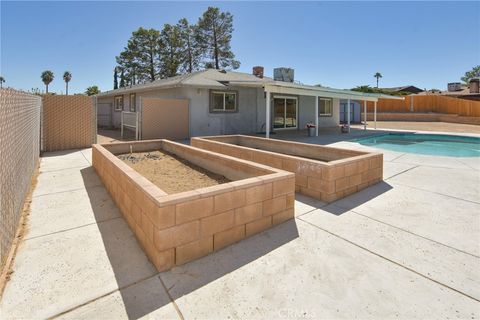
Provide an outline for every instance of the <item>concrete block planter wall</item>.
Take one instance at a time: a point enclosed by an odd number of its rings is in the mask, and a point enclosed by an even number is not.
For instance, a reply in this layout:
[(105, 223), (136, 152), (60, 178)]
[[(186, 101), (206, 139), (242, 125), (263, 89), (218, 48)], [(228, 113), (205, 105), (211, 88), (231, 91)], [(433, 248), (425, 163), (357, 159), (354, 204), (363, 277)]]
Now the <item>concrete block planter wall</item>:
[[(152, 140), (98, 145), (93, 145), (93, 166), (125, 218), (149, 258), (160, 272), (208, 254), (294, 217), (294, 207), (295, 177), (292, 173), (255, 163), (165, 140)], [(174, 154), (194, 164), (226, 177), (231, 182), (209, 187), (173, 194), (167, 194), (118, 158), (115, 154), (152, 151), (160, 149)]]
[(383, 177), (383, 154), (377, 153), (363, 152), (303, 143), (240, 135), (231, 135), (227, 136), (211, 136), (191, 139), (191, 145), (200, 148), (267, 165), (295, 173), (295, 185), (296, 191), (328, 203), (342, 198), (381, 181)]

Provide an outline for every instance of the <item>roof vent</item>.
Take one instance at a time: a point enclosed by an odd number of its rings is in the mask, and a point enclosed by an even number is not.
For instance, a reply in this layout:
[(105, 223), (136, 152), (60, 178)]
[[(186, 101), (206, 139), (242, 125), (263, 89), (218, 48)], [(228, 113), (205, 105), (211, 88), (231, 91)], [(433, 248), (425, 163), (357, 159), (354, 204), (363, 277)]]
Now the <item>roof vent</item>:
[(282, 67), (278, 68), (275, 68), (274, 71), (274, 79), (275, 81), (294, 82), (294, 69)]
[(228, 72), (226, 70), (222, 69), (218, 71), (221, 73), (225, 74)]

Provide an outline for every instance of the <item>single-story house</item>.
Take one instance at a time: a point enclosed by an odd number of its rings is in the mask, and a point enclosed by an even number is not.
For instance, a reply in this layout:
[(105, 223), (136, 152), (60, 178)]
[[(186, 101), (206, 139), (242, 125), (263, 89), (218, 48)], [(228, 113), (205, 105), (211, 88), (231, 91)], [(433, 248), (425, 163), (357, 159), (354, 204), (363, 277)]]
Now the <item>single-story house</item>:
[(221, 70), (209, 69), (151, 82), (104, 92), (97, 95), (97, 117), (99, 126), (130, 128), (135, 129), (137, 138), (144, 139), (165, 137), (178, 139), (194, 136), (229, 134), (243, 134), (264, 132), (268, 137), (271, 131), (304, 129), (308, 123), (316, 124), (317, 128), (338, 126), (343, 119), (347, 123), (361, 119), (347, 109), (354, 102), (364, 104), (369, 101), (377, 102), (379, 98), (396, 98), (391, 96), (300, 84), (293, 82), (293, 69), (279, 68), (274, 70), (274, 78), (263, 77), (263, 67), (254, 67), (252, 74)]
[(404, 86), (395, 87), (385, 88), (381, 88), (384, 90), (389, 91), (393, 93), (415, 94), (425, 91), (413, 85), (406, 85)]

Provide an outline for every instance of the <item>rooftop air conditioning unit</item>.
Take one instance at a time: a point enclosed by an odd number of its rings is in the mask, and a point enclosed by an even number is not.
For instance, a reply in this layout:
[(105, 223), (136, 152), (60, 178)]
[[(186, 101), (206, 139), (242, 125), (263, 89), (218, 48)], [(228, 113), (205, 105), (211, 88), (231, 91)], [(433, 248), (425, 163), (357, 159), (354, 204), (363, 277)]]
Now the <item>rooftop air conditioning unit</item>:
[(276, 81), (293, 82), (294, 80), (294, 69), (281, 67), (282, 68), (275, 68), (274, 71), (274, 80)]

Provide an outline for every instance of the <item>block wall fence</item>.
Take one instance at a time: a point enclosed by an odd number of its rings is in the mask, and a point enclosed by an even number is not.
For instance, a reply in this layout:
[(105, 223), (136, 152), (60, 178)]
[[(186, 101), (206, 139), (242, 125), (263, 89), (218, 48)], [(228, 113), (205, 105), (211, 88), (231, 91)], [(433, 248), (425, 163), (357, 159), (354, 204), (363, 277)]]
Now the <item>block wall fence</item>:
[[(93, 166), (117, 205), (149, 258), (159, 271), (167, 270), (172, 267), (206, 255), (294, 217), (294, 174), (219, 154), (164, 140), (142, 141), (93, 146)], [(236, 181), (191, 191), (168, 195), (118, 158), (115, 154), (130, 152), (130, 146), (134, 152), (140, 152), (163, 149), (204, 168)]]
[(3, 269), (10, 251), (20, 220), (25, 199), (30, 189), (32, 177), (38, 166), (40, 150), (40, 128), (41, 106), (42, 102), (41, 97), (12, 89), (0, 89), (0, 270)]
[[(191, 138), (191, 145), (203, 149), (224, 154), (242, 159), (259, 163), (295, 173), (295, 191), (328, 203), (340, 199), (381, 181), (383, 177), (383, 153), (370, 153), (295, 142), (238, 135), (232, 136), (222, 136), (195, 138)], [(329, 162), (313, 160), (319, 155)], [(293, 153), (299, 156), (288, 155)]]

